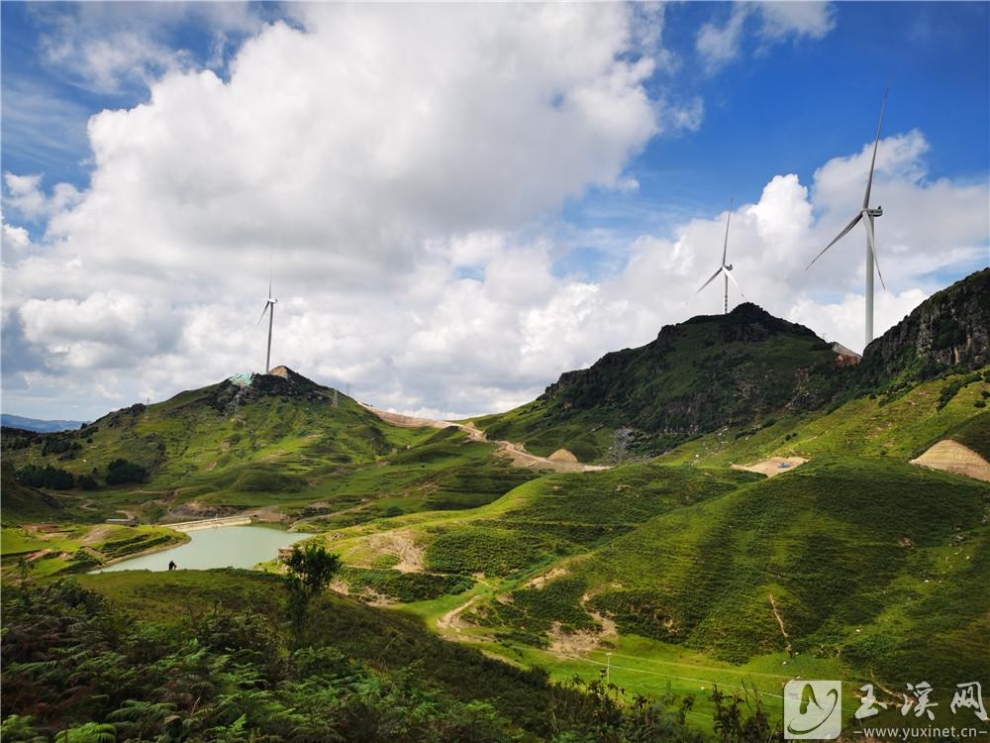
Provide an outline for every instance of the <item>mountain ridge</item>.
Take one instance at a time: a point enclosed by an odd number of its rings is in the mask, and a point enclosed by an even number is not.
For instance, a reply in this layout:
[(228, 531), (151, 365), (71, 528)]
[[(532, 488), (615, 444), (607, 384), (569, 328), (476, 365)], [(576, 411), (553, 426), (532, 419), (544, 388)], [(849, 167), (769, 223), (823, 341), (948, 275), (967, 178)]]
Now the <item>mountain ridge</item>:
[(990, 363), (990, 304), (980, 299), (990, 294), (990, 269), (981, 270), (933, 295), (866, 349), (860, 360), (841, 346), (827, 343), (807, 327), (778, 318), (752, 303), (742, 303), (725, 315), (699, 315), (676, 325), (664, 326), (653, 341), (641, 347), (607, 353), (589, 368), (565, 372), (534, 401), (506, 413), (478, 418), (478, 423), (490, 427), (492, 436), (527, 442), (533, 451), (543, 454), (561, 447), (575, 451), (584, 462), (619, 457), (631, 449), (641, 455), (659, 454), (699, 435), (725, 428), (756, 430), (774, 424), (777, 419), (826, 410), (858, 396), (903, 394), (916, 383), (955, 371), (972, 371)]

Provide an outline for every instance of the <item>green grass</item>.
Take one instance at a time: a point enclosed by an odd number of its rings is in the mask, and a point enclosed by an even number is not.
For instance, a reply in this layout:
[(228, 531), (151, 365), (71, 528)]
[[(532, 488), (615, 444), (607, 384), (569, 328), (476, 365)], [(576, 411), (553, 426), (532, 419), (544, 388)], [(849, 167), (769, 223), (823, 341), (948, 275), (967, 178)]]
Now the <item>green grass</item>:
[(475, 585), (472, 579), (460, 576), (423, 573), (400, 572), (387, 569), (371, 569), (345, 568), (338, 576), (347, 583), (352, 594), (369, 594), (373, 597), (380, 597), (404, 603), (429, 601), (445, 596), (459, 596)]
[(29, 534), (20, 528), (12, 527), (3, 527), (0, 537), (0, 553), (5, 557), (33, 552), (50, 546), (48, 542)]
[[(990, 462), (990, 412), (983, 412), (960, 424), (950, 431), (950, 438), (968, 447)], [(980, 390), (981, 400), (983, 393), (987, 390)]]
[[(460, 631), (476, 640), (501, 638), (491, 647), (517, 660), (539, 658), (555, 625), (567, 632), (599, 628), (593, 612), (617, 622), (620, 644), (636, 639), (714, 662), (720, 669), (736, 663), (747, 669), (767, 658), (787, 658), (788, 643), (795, 656), (828, 669), (841, 658), (845, 676), (905, 683), (915, 675), (947, 682), (951, 676), (990, 667), (984, 642), (990, 598), (980, 587), (988, 578), (990, 486), (953, 475), (933, 472), (888, 458), (819, 458), (773, 480), (734, 470), (640, 465), (581, 475), (550, 475), (517, 488), (510, 496), (485, 508), (449, 516), (424, 514), (400, 520), (401, 528), (416, 535), (431, 570), (484, 574), (489, 584), (461, 597), (414, 603), (409, 608), (432, 622), (477, 594), (465, 618), (479, 627)], [(771, 594), (789, 637), (784, 639), (770, 604)], [(344, 538), (344, 544), (356, 545), (376, 531)], [(529, 583), (535, 576), (545, 576), (541, 586)], [(937, 656), (927, 652), (936, 636)], [(652, 689), (629, 682), (632, 690)]]
[[(827, 460), (748, 487), (718, 499), (660, 516), (575, 563), (572, 572), (593, 596), (587, 607), (612, 616), (623, 631), (699, 649), (738, 663), (759, 654), (783, 650), (785, 644), (768, 602), (772, 593), (796, 649), (823, 655), (839, 654), (856, 626), (873, 623), (891, 605), (915, 600), (916, 592), (897, 593), (898, 581), (921, 582), (911, 579), (930, 552), (945, 548), (959, 535), (981, 545), (987, 538), (984, 499), (990, 492), (987, 486), (893, 462), (862, 460)], [(971, 595), (962, 615), (946, 614), (945, 606), (938, 615), (957, 627), (982, 615), (988, 602)], [(961, 662), (964, 653), (937, 661), (940, 665)], [(947, 606), (947, 595), (937, 591), (930, 600)], [(979, 562), (957, 576), (980, 574)]]
[(946, 385), (973, 376), (967, 374), (950, 376), (919, 384), (895, 399), (873, 396), (866, 396), (852, 400), (832, 410), (783, 418), (773, 425), (762, 429), (740, 433), (728, 429), (710, 434), (679, 446), (661, 457), (661, 461), (673, 463), (702, 462), (710, 464), (750, 463), (774, 456), (801, 456), (807, 458), (826, 456), (890, 457), (905, 460), (914, 458), (941, 439), (953, 437), (979, 451), (987, 451), (990, 446), (990, 416), (973, 405), (989, 387), (984, 383), (972, 383), (962, 387), (945, 406), (939, 407), (941, 392)]

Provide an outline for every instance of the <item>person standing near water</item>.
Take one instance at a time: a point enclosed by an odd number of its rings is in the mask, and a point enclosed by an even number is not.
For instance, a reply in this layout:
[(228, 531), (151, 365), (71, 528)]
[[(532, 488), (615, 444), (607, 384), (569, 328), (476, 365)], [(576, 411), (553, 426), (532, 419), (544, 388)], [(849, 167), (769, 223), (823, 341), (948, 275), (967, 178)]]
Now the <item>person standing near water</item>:
[(168, 566), (168, 570), (171, 571), (176, 570), (177, 566), (175, 562), (170, 560)]

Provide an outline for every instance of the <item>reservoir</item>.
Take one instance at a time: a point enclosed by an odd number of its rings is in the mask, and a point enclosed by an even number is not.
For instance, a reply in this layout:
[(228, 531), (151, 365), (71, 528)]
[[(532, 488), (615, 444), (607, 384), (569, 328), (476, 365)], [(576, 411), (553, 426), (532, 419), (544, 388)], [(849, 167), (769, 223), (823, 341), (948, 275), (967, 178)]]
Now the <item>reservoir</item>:
[(251, 569), (258, 563), (275, 559), (280, 549), (313, 535), (302, 533), (295, 533), (258, 526), (225, 526), (188, 532), (191, 541), (173, 548), (125, 560), (91, 572), (97, 573), (128, 570), (168, 571), (169, 561), (174, 561), (178, 569), (192, 569), (201, 570), (228, 567)]

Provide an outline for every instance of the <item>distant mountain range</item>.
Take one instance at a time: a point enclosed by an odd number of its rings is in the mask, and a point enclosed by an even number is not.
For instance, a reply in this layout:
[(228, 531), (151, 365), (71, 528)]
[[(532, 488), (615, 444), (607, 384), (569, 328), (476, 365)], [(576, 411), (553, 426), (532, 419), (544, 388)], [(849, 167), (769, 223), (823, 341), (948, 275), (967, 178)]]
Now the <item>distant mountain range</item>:
[(88, 423), (84, 421), (62, 420), (41, 420), (3, 413), (5, 414), (0, 414), (0, 426), (44, 433), (56, 432), (78, 429)]

